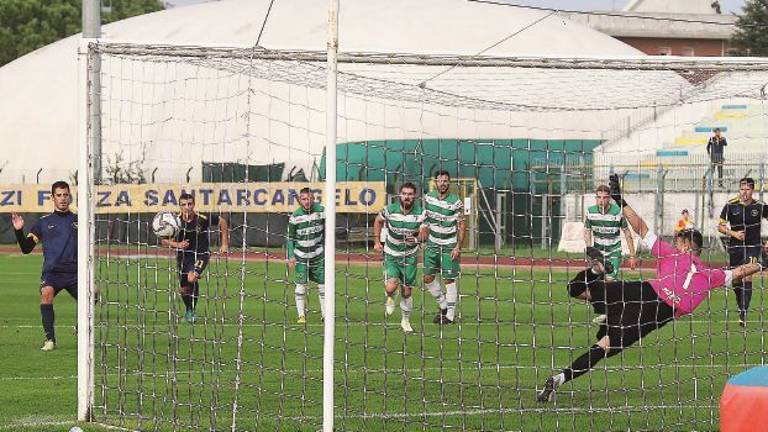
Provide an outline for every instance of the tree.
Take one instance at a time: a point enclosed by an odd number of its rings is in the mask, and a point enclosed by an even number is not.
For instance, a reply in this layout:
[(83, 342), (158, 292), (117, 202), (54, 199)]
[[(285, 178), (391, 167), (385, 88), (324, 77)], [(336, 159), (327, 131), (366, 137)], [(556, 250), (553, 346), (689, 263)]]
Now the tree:
[(758, 56), (768, 56), (768, 0), (747, 0), (743, 8), (743, 14), (738, 17), (736, 24), (736, 30), (732, 40), (741, 55)]
[[(0, 66), (36, 49), (77, 33), (81, 31), (82, 0), (0, 0)], [(158, 0), (110, 0), (111, 11), (102, 16), (102, 23), (107, 23), (163, 9), (163, 4)]]

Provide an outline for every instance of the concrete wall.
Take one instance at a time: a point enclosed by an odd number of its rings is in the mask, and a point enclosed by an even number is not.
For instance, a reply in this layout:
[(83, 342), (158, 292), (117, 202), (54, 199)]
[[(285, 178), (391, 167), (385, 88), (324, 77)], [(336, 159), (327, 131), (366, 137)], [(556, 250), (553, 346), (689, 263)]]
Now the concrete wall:
[[(716, 229), (719, 222), (719, 215), (727, 200), (733, 197), (735, 193), (720, 192), (712, 194), (712, 212), (709, 211), (710, 198), (704, 193), (665, 192), (658, 204), (654, 193), (646, 193), (624, 194), (625, 198), (642, 218), (653, 232), (667, 236), (673, 234), (675, 224), (680, 217), (680, 212), (687, 208), (693, 217), (696, 227), (701, 231), (705, 238), (715, 238), (719, 236)], [(585, 208), (594, 204), (594, 194), (566, 194), (566, 208), (565, 221), (583, 221)], [(663, 208), (658, 208), (659, 203)]]

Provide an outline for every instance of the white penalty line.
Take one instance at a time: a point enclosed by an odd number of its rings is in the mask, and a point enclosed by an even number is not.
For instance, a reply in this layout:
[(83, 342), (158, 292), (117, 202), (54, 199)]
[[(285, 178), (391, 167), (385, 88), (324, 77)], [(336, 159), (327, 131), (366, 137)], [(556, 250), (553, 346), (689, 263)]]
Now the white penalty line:
[(21, 428), (44, 427), (51, 426), (76, 426), (77, 422), (74, 420), (59, 420), (52, 419), (48, 420), (24, 420), (12, 421), (5, 425), (0, 425), (0, 430), (8, 430), (13, 431), (17, 430)]
[[(711, 364), (701, 365), (664, 363), (656, 365), (640, 365), (608, 366), (593, 368), (593, 374), (602, 371), (634, 371), (638, 369), (646, 369), (651, 373), (657, 373), (659, 369), (671, 371), (678, 369), (702, 369), (749, 368), (766, 365), (757, 363), (751, 364)], [(397, 368), (386, 369), (362, 368), (355, 366), (351, 368), (335, 368), (335, 373), (340, 375), (359, 374), (389, 374), (395, 377), (405, 374), (416, 374), (420, 372), (433, 372), (442, 371), (448, 373), (458, 372), (459, 368), (455, 367)], [(228, 371), (196, 370), (183, 370), (177, 369), (175, 374), (169, 373), (135, 372), (96, 374), (96, 379), (103, 377), (131, 376), (135, 377), (166, 378), (184, 375), (203, 373), (207, 375), (227, 373), (232, 374), (238, 373), (233, 370)], [(510, 365), (489, 365), (477, 367), (461, 367), (462, 372), (503, 370), (538, 371), (554, 371), (558, 369), (550, 366)], [(280, 370), (276, 369), (256, 370), (250, 372), (240, 371), (240, 375), (263, 375), (273, 373), (278, 373), (282, 375), (321, 374), (324, 370), (315, 368), (311, 369), (290, 369)], [(76, 380), (78, 375), (69, 375), (67, 376), (26, 376), (0, 377), (0, 381), (57, 381)], [(549, 372), (545, 372), (542, 377), (548, 376)], [(451, 381), (447, 384), (456, 384)], [(179, 361), (183, 363), (187, 361)]]
[[(337, 414), (334, 418), (355, 419), (403, 419), (423, 417), (447, 417), (470, 416), (480, 416), (492, 414), (524, 414), (528, 413), (549, 414), (577, 414), (587, 415), (593, 413), (616, 413), (643, 412), (659, 409), (712, 409), (718, 407), (713, 405), (698, 405), (694, 406), (678, 405), (646, 405), (642, 406), (604, 407), (596, 407), (592, 406), (588, 409), (581, 407), (574, 407), (560, 408), (556, 407), (526, 408), (521, 407), (517, 408), (473, 409), (466, 410), (418, 412), (408, 413), (374, 413), (352, 414)], [(321, 420), (323, 416), (304, 416), (302, 417), (287, 417), (291, 421)]]
[[(559, 322), (541, 323), (502, 321), (485, 321), (475, 322), (459, 321), (455, 324), (448, 327), (448, 329), (452, 328), (482, 326), (510, 326), (551, 329), (561, 329), (565, 328), (580, 329), (597, 329), (600, 325), (592, 323), (591, 319), (580, 322)], [(206, 323), (204, 317), (198, 315), (198, 322), (194, 326), (207, 325), (214, 327), (228, 327), (239, 328), (240, 326), (248, 328), (261, 327), (271, 327), (283, 325), (287, 328), (315, 327), (320, 328), (325, 327), (323, 322), (300, 324), (295, 323), (293, 315), (284, 321), (274, 321), (259, 323), (247, 323), (243, 324), (233, 323), (222, 323), (211, 320)], [(348, 322), (337, 320), (335, 324), (337, 328), (346, 326), (377, 327), (400, 327), (400, 323), (395, 320), (388, 322), (377, 321), (367, 322), (356, 321)], [(668, 328), (683, 327), (689, 324), (699, 325), (706, 324), (730, 324), (737, 325), (738, 320), (676, 320), (665, 326)], [(750, 333), (755, 329), (759, 330), (768, 328), (768, 319), (764, 326), (762, 321), (752, 321), (752, 327), (740, 328), (736, 329), (738, 333)], [(41, 325), (13, 324), (0, 324), (0, 328), (41, 329)], [(422, 321), (411, 320), (412, 324), (423, 324), (423, 328), (433, 327), (439, 330), (440, 326), (431, 322), (431, 315), (425, 315), (426, 320)], [(119, 327), (134, 330), (140, 328), (147, 329), (172, 327), (168, 324), (148, 325), (141, 326), (133, 325)], [(179, 321), (173, 326), (182, 328), (188, 327), (180, 314)], [(61, 328), (67, 328), (66, 324)]]

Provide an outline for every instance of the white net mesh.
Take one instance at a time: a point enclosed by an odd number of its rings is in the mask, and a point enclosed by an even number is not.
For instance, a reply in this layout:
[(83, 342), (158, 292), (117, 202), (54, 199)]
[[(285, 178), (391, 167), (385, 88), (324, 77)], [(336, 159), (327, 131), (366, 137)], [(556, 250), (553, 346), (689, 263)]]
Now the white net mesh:
[[(336, 384), (335, 417), (337, 430), (457, 430), (710, 429), (718, 426), (718, 398), (728, 375), (764, 360), (762, 280), (756, 278), (747, 328), (736, 324), (734, 292), (720, 289), (693, 314), (675, 321), (598, 365), (593, 372), (559, 388), (556, 401), (540, 405), (535, 398), (546, 378), (566, 367), (593, 344), (599, 327), (588, 304), (569, 297), (565, 285), (584, 265), (583, 217), (594, 198), (594, 188), (614, 172), (622, 174), (627, 198), (657, 235), (670, 236), (681, 208), (687, 208), (706, 238), (705, 260), (718, 267), (728, 261), (715, 232), (719, 213), (739, 178), (750, 175), (763, 185), (768, 132), (764, 102), (768, 63), (724, 61), (496, 58), (347, 54), (339, 59), (338, 161), (339, 203), (336, 279)], [(318, 430), (322, 414), (322, 326), (317, 285), (308, 282), (306, 323), (297, 323), (295, 275), (284, 263), (288, 215), (297, 208), (300, 188), (322, 189), (325, 169), (325, 77), (324, 53), (125, 45), (92, 46), (90, 55), (99, 57), (101, 116), (102, 191), (97, 206), (94, 266), (101, 295), (95, 318), (96, 347), (95, 418), (100, 423), (140, 430)], [(385, 316), (381, 257), (371, 248), (374, 216), (384, 205), (397, 200), (397, 187), (410, 180), (425, 195), (437, 170), (448, 170), (465, 208), (468, 225), (454, 325), (433, 324), (438, 307), (418, 272), (414, 285), (413, 334), (404, 336), (396, 316)], [(147, 224), (158, 210), (177, 210), (181, 191), (194, 192), (196, 207), (211, 219), (211, 259), (201, 278), (194, 323), (188, 323), (174, 249), (161, 246)], [(704, 148), (715, 126), (729, 139), (721, 187)], [(654, 260), (644, 253), (640, 272), (623, 268), (619, 277), (637, 281), (654, 277)], [(215, 215), (228, 221), (230, 254), (217, 253), (221, 237)]]

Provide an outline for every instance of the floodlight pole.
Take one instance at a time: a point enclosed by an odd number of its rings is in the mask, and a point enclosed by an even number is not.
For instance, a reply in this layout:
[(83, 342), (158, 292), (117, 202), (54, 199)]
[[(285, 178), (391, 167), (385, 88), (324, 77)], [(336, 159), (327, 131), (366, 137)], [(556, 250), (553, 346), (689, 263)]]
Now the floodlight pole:
[[(101, 0), (83, 0), (82, 19), (83, 36), (78, 53), (78, 77), (79, 87), (78, 110), (80, 127), (79, 140), (79, 162), (77, 174), (77, 199), (78, 251), (77, 272), (78, 276), (77, 329), (77, 420), (82, 421), (91, 421), (93, 417), (92, 408), (94, 404), (93, 323), (94, 300), (92, 259), (94, 250), (92, 241), (94, 234), (93, 214), (94, 208), (91, 201), (91, 190), (94, 180), (100, 179), (101, 170), (100, 107), (99, 91), (100, 87), (100, 65), (98, 53), (91, 57), (89, 53), (89, 44), (96, 41), (101, 35)], [(91, 160), (91, 150), (95, 150), (93, 154), (98, 156)]]
[[(82, 9), (82, 39), (96, 41), (102, 36), (101, 31), (101, 0), (83, 0)], [(93, 174), (95, 184), (100, 184), (102, 176), (102, 152), (101, 139), (94, 139), (92, 149), (94, 157), (93, 162)], [(94, 92), (91, 94), (95, 97), (90, 101), (92, 117), (92, 133), (96, 133), (95, 137), (100, 138), (101, 125), (100, 122), (100, 100), (98, 97), (99, 92)], [(100, 75), (97, 73), (90, 77), (92, 88), (100, 89)], [(100, 57), (97, 55), (90, 60), (94, 63), (92, 70), (100, 71)]]
[(323, 197), (323, 203), (325, 207), (325, 243), (324, 247), (325, 269), (325, 309), (324, 332), (323, 372), (323, 432), (333, 432), (334, 422), (334, 358), (335, 324), (335, 273), (336, 177), (337, 99), (337, 64), (338, 42), (338, 22), (339, 0), (329, 0), (328, 22), (326, 111), (326, 179)]

